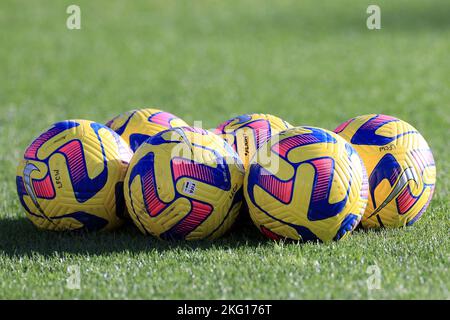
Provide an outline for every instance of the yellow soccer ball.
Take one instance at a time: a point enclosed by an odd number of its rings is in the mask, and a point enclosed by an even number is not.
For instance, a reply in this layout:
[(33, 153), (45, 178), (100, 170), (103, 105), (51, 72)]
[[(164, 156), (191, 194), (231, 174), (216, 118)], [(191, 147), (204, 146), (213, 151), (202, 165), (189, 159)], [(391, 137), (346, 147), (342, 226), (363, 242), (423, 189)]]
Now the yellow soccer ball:
[(428, 206), (433, 194), (436, 177), (436, 169), (432, 153), (427, 143), (420, 133), (408, 123), (390, 116), (378, 114), (371, 114), (357, 117), (342, 123), (334, 131), (351, 143), (363, 160), (368, 173), (369, 189), (369, 201), (361, 224), (368, 228), (391, 227), (400, 227), (412, 224), (420, 218)]
[(124, 141), (112, 130), (101, 124), (85, 120), (69, 120), (56, 123), (34, 140), (26, 150), (23, 158), (18, 165), (16, 181), (19, 198), (21, 203), (25, 209), (28, 217), (38, 228), (58, 231), (73, 230), (110, 230), (121, 225), (125, 206), (123, 196), (123, 181), (132, 153)]
[(312, 127), (296, 127), (282, 132), (274, 136), (259, 148), (246, 173), (244, 181), (244, 193), (252, 220), (262, 233), (273, 239), (291, 239), (305, 241), (326, 241), (343, 239), (356, 227), (361, 218), (367, 203), (367, 180), (363, 163), (354, 149), (342, 138), (328, 130)]
[(170, 113), (158, 109), (146, 108), (147, 109), (132, 110), (119, 115), (106, 123), (106, 126), (108, 126), (123, 138), (129, 145), (133, 152), (146, 140), (150, 137), (162, 131), (175, 127), (188, 126), (186, 122)]
[(215, 129), (214, 133), (218, 134), (228, 142), (238, 154), (243, 162), (245, 168), (247, 168), (252, 156), (257, 152), (255, 151), (273, 135), (292, 127), (289, 123), (275, 116), (268, 114), (246, 114), (228, 120), (221, 124)]
[(223, 139), (213, 133), (197, 128), (184, 127), (163, 131), (144, 142), (134, 155), (125, 179), (124, 192), (128, 211), (135, 224), (144, 233), (168, 240), (186, 240), (213, 239), (219, 237), (229, 229), (235, 220), (240, 208), (242, 199), (243, 168), (239, 157)]

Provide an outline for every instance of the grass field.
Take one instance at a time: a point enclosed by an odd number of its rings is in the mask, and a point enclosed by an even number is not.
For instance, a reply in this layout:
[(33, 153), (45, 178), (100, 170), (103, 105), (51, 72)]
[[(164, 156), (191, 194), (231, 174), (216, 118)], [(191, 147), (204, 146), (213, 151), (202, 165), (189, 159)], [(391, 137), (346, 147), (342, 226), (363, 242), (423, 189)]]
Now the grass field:
[[(366, 28), (366, 7), (374, 1), (296, 1), (114, 1), (25, 1), (1, 0), (0, 8), (0, 298), (106, 298), (193, 299), (214, 298), (303, 299), (330, 298), (353, 299), (379, 298), (450, 299), (449, 189), (450, 67), (450, 1), (375, 1), (382, 9), (382, 30), (370, 31)], [(421, 220), (410, 228), (375, 232), (358, 231), (345, 241), (327, 244), (274, 243), (262, 237), (254, 227), (240, 228), (214, 243), (170, 244), (144, 237), (133, 226), (108, 234), (73, 235), (38, 232), (26, 219), (15, 191), (15, 167), (25, 148), (36, 135), (55, 121), (71, 118), (83, 118), (103, 122), (125, 110), (151, 105), (159, 106), (189, 121), (202, 120), (205, 128), (210, 128), (235, 115), (253, 112), (273, 113), (296, 125), (306, 124), (332, 129), (347, 118), (366, 113), (385, 113), (405, 119), (421, 131), (433, 150), (438, 170), (436, 194), (428, 210)], [(66, 28), (66, 6), (77, 3), (82, 10), (82, 30), (70, 31)], [(67, 267), (77, 265), (81, 272), (81, 290), (72, 290), (66, 287)], [(381, 270), (381, 289), (369, 290), (367, 269), (376, 264)]]

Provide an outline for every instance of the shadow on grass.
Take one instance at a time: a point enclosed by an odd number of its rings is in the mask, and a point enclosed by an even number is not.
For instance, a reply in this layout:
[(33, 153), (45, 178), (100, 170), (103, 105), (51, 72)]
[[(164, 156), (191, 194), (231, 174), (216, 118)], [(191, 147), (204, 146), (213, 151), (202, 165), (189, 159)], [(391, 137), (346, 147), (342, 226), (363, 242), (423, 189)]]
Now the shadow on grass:
[(96, 255), (112, 253), (129, 252), (136, 253), (156, 250), (160, 252), (174, 250), (207, 250), (211, 248), (218, 249), (235, 249), (241, 247), (257, 247), (271, 241), (262, 236), (254, 226), (246, 224), (235, 226), (223, 237), (214, 241), (164, 241), (141, 234), (131, 222), (127, 222), (122, 228), (114, 232), (79, 233), (43, 231), (35, 228), (25, 217), (13, 219), (0, 219), (0, 253), (12, 257), (30, 256), (37, 254), (48, 256), (57, 254), (77, 254)]

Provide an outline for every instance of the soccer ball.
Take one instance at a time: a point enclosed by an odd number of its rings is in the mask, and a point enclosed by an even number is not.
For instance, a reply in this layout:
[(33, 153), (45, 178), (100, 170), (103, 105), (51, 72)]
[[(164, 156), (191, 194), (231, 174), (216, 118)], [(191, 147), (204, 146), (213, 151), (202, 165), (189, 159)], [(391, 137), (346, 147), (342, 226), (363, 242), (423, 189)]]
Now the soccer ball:
[(123, 140), (112, 130), (101, 124), (85, 120), (68, 120), (56, 123), (30, 144), (18, 166), (16, 179), (18, 195), (21, 203), (25, 209), (28, 217), (38, 228), (58, 231), (73, 230), (108, 230), (119, 226), (122, 222), (122, 217), (125, 206), (123, 196), (123, 182), (128, 164), (132, 156), (132, 152)]
[(243, 167), (239, 157), (223, 139), (213, 133), (197, 128), (184, 127), (171, 129), (161, 132), (144, 142), (134, 155), (125, 179), (124, 191), (128, 212), (137, 226), (143, 233), (148, 234), (167, 240), (196, 240), (205, 238), (212, 239), (219, 237), (229, 229), (235, 220), (240, 208), (242, 199)]
[(427, 143), (420, 133), (413, 127), (405, 122), (393, 117), (379, 114), (370, 114), (356, 117), (345, 122), (336, 128), (334, 131), (351, 143), (363, 160), (369, 177), (369, 201), (361, 224), (367, 228), (390, 227), (399, 227), (412, 224), (419, 219), (428, 206), (433, 194), (436, 176), (436, 169), (432, 153)]
[(162, 131), (175, 127), (188, 126), (186, 122), (170, 113), (157, 109), (146, 108), (146, 109), (133, 110), (124, 113), (107, 122), (105, 125), (109, 127), (122, 137), (129, 145), (133, 152), (146, 140), (150, 137)]
[(354, 149), (342, 138), (328, 130), (312, 127), (296, 127), (282, 132), (274, 136), (258, 150), (249, 167), (244, 180), (244, 193), (252, 220), (262, 233), (273, 239), (289, 239), (305, 241), (325, 241), (344, 239), (359, 223), (367, 203), (367, 179), (362, 161)]
[(247, 168), (252, 157), (256, 152), (256, 150), (274, 134), (292, 127), (289, 123), (275, 116), (267, 114), (246, 114), (231, 119), (221, 124), (215, 129), (214, 133), (218, 134), (228, 142), (238, 154), (243, 162), (245, 168)]

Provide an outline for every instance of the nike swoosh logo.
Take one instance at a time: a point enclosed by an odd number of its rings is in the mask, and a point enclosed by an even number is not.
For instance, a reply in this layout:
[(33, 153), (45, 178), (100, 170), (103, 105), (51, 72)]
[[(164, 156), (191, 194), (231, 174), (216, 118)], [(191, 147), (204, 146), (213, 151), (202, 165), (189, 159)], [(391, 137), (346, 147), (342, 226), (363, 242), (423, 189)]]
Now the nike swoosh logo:
[(388, 196), (386, 198), (376, 209), (368, 218), (370, 218), (375, 215), (379, 212), (385, 207), (402, 192), (403, 189), (407, 186), (409, 181), (414, 181), (418, 186), (418, 180), (413, 169), (413, 168), (408, 167), (402, 172), (392, 190)]
[(187, 137), (183, 129), (177, 127), (173, 129), (175, 130), (174, 131), (178, 133), (181, 137), (185, 143), (186, 144), (189, 146), (191, 154), (191, 160), (195, 159), (194, 158), (194, 150), (193, 146), (191, 142)]
[(40, 212), (42, 217), (50, 221), (53, 221), (47, 217), (42, 209), (39, 204), (35, 193), (32, 185), (31, 174), (34, 171), (40, 171), (35, 165), (31, 163), (27, 163), (25, 167), (23, 172), (24, 180), (24, 184), (25, 188), (33, 203), (39, 211)]

